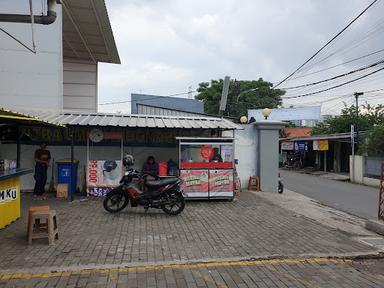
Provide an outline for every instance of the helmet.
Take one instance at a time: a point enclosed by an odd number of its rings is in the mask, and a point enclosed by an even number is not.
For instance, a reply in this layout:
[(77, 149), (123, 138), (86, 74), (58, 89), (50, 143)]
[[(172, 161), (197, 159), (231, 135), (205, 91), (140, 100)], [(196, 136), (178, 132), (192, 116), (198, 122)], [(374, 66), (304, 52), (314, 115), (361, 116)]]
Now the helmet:
[(104, 171), (109, 172), (110, 172), (115, 169), (116, 169), (117, 165), (116, 161), (111, 160), (113, 161), (107, 160), (109, 161), (105, 161), (103, 165)]
[(131, 167), (133, 166), (135, 161), (133, 156), (128, 154), (125, 154), (123, 158), (123, 164), (127, 169), (127, 167)]

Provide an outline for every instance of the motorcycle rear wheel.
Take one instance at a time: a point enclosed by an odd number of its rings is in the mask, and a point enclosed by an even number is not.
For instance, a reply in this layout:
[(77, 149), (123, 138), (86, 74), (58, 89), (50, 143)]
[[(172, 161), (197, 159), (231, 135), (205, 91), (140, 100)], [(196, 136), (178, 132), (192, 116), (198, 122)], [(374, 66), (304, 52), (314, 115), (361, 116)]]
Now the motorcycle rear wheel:
[(164, 205), (161, 207), (164, 212), (169, 215), (177, 215), (183, 211), (185, 207), (185, 200), (182, 194), (180, 193), (175, 193), (171, 194), (168, 194), (168, 198), (171, 203)]
[(128, 205), (129, 199), (127, 195), (122, 191), (119, 189), (115, 189), (108, 193), (105, 198), (103, 204), (105, 210), (111, 213), (116, 213), (122, 210)]

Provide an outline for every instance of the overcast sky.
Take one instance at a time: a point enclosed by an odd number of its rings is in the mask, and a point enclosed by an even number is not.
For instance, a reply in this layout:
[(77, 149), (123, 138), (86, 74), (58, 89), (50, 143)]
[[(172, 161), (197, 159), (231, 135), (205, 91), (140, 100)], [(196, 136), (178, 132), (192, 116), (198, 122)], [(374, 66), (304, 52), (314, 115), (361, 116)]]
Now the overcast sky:
[[(358, 0), (212, 0), (207, 1), (195, 0), (106, 0), (107, 6), (122, 64), (121, 65), (99, 64), (99, 103), (129, 100), (130, 94), (135, 92), (148, 94), (165, 95), (187, 92), (190, 85), (194, 91), (200, 82), (221, 78), (226, 75), (243, 80), (257, 79), (261, 77), (271, 82), (276, 82), (294, 70), (365, 8), (372, 1)], [(315, 60), (322, 59), (335, 50), (353, 45), (368, 32), (377, 27), (373, 36), (351, 52), (347, 51), (335, 55), (315, 66), (309, 71), (303, 71), (302, 75), (384, 48), (383, 25), (382, 17), (384, 10), (383, 0), (355, 24), (350, 31)], [(328, 72), (287, 82), (286, 86), (295, 85), (320, 80), (368, 64), (384, 57), (384, 53), (376, 55), (372, 58), (339, 67)], [(324, 97), (330, 97), (360, 89), (380, 88), (383, 77), (379, 73), (370, 80), (358, 85), (347, 87), (329, 93)], [(115, 111), (129, 112), (130, 102), (124, 104), (99, 106), (99, 111)], [(286, 101), (285, 105), (317, 102), (323, 99), (318, 95), (297, 100)], [(330, 107), (342, 106), (342, 98), (322, 107), (326, 115)], [(296, 95), (302, 93), (302, 88), (289, 95)]]

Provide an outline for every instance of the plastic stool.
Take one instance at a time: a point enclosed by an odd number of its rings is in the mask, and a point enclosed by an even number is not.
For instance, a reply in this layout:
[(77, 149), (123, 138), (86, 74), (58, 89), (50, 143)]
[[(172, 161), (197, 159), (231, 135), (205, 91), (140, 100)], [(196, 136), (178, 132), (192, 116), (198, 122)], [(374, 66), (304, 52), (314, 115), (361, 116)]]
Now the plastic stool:
[(33, 239), (48, 238), (49, 244), (50, 245), (54, 244), (54, 240), (58, 238), (58, 230), (56, 216), (56, 210), (49, 210), (47, 211), (40, 211), (32, 212), (29, 223), (28, 232), (28, 243), (31, 244)]
[(248, 190), (260, 191), (260, 181), (258, 176), (250, 176), (248, 186)]

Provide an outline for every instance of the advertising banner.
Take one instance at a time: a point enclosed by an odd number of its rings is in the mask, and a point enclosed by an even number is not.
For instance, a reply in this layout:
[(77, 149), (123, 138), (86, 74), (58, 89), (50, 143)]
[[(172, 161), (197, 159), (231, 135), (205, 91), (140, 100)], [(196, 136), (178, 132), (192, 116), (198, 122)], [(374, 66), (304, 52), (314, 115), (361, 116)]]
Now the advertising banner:
[(233, 184), (234, 186), (233, 179), (233, 171), (231, 170), (210, 170), (209, 173), (209, 190), (210, 196), (232, 196), (233, 194), (234, 189)]
[(296, 141), (298, 142), (294, 142), (294, 148), (295, 148), (294, 150), (298, 152), (303, 152), (308, 150), (308, 147), (306, 142)]
[(118, 186), (122, 176), (122, 165), (121, 161), (117, 160), (90, 160), (88, 164), (87, 182), (88, 190), (88, 195), (99, 196), (103, 196), (115, 187)]
[(207, 197), (208, 195), (208, 171), (206, 170), (180, 170), (180, 176), (182, 179), (182, 188), (187, 197)]
[(294, 150), (294, 142), (282, 142), (281, 145), (281, 150)]
[(321, 151), (325, 151), (329, 150), (329, 147), (328, 140), (314, 140), (313, 143), (313, 150)]

